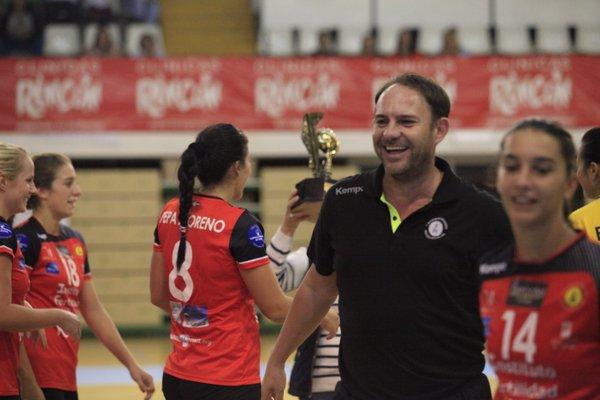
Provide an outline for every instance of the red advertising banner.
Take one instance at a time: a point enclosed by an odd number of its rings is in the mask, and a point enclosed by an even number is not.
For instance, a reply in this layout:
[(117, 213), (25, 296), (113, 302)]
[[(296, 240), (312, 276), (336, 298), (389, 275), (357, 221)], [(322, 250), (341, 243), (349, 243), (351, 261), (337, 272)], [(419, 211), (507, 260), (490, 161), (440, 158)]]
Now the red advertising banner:
[(414, 72), (432, 77), (445, 88), (452, 100), (451, 119), (453, 126), (467, 128), (503, 128), (524, 117), (536, 116), (556, 119), (571, 127), (583, 127), (600, 124), (600, 56), (528, 56), (520, 57), (360, 58), (220, 58), (198, 57), (154, 59), (0, 59), (0, 130), (15, 132), (110, 131), (175, 131), (196, 130), (210, 123), (221, 121), (231, 122), (245, 129), (276, 130), (297, 130), (303, 113), (316, 110), (325, 112), (327, 125), (335, 129), (364, 129), (370, 126), (373, 108), (373, 96), (379, 86), (390, 77), (406, 72)]

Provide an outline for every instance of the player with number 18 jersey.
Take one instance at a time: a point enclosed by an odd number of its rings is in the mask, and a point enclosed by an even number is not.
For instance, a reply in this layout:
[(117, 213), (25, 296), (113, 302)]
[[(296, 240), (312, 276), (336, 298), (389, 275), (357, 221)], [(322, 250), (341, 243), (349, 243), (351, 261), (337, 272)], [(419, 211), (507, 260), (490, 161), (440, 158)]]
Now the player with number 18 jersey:
[(179, 271), (175, 268), (180, 237), (178, 214), (179, 210), (179, 199), (170, 200), (160, 214), (155, 232), (154, 251), (161, 253), (164, 263), (171, 310), (171, 337), (173, 349), (165, 365), (165, 373), (181, 379), (215, 385), (232, 386), (250, 385), (260, 383), (259, 370), (259, 334), (254, 302), (240, 274), (240, 270), (256, 268), (268, 264), (262, 226), (247, 210), (232, 205), (223, 199), (206, 195), (195, 195), (189, 213), (185, 257)]
[(495, 399), (540, 399), (585, 400), (600, 399), (600, 317), (599, 302), (600, 280), (600, 245), (588, 241), (581, 232), (575, 240), (557, 251), (555, 255), (540, 263), (526, 263), (513, 258), (514, 250), (512, 246), (485, 256), (479, 267), (482, 284), (480, 291), (480, 309), (487, 339), (487, 356), (500, 380)]
[[(26, 262), (31, 269), (30, 277), (31, 287), (26, 300), (35, 308), (58, 308), (78, 314), (80, 301), (79, 296), (84, 280), (91, 279), (86, 246), (82, 237), (78, 232), (65, 225), (60, 224), (60, 236), (55, 236), (47, 233), (41, 224), (34, 216), (14, 230)], [(79, 338), (71, 338), (56, 326), (45, 329), (49, 347), (44, 349), (39, 342), (31, 340), (24, 341), (37, 382), (40, 387), (71, 391), (77, 391), (76, 370), (78, 358)]]

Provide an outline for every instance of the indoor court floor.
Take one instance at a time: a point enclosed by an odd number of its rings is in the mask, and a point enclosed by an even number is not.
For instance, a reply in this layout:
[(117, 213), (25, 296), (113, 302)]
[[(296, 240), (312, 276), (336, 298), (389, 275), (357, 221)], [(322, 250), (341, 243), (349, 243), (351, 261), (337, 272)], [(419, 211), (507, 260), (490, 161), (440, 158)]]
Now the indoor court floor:
[[(130, 378), (126, 369), (95, 339), (84, 339), (80, 345), (79, 362), (77, 373), (78, 377), (79, 396), (80, 400), (128, 400), (143, 399), (142, 394)], [(125, 338), (126, 343), (140, 364), (155, 378), (156, 391), (153, 400), (164, 400), (160, 387), (163, 364), (170, 350), (170, 341), (166, 338), (159, 338), (137, 339)], [(265, 364), (275, 341), (276, 336), (263, 336), (261, 340), (261, 368)], [(285, 400), (293, 400), (297, 398), (286, 394)]]
[[(128, 400), (143, 399), (142, 394), (130, 378), (125, 368), (95, 339), (84, 339), (81, 344), (79, 356), (78, 376), (79, 396), (80, 400)], [(160, 386), (164, 362), (170, 350), (170, 341), (166, 338), (131, 339), (127, 338), (126, 343), (138, 361), (155, 378), (156, 390), (153, 400), (164, 400)], [(261, 371), (275, 342), (276, 336), (262, 336), (261, 341)], [(294, 400), (298, 398), (286, 394), (285, 400)], [(291, 358), (286, 368), (289, 376), (291, 368)], [(486, 369), (486, 373), (490, 376), (491, 371)], [(491, 379), (494, 387), (495, 380)]]

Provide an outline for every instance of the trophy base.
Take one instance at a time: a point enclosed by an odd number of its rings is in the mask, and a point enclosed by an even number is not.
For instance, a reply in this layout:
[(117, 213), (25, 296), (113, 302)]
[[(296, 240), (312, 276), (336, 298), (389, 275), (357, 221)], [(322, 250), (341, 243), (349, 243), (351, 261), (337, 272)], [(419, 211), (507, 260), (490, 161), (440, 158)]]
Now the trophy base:
[(292, 207), (292, 209), (305, 202), (320, 202), (323, 200), (325, 192), (324, 187), (325, 182), (323, 177), (319, 178), (308, 178), (303, 180), (299, 182), (295, 185), (299, 199)]

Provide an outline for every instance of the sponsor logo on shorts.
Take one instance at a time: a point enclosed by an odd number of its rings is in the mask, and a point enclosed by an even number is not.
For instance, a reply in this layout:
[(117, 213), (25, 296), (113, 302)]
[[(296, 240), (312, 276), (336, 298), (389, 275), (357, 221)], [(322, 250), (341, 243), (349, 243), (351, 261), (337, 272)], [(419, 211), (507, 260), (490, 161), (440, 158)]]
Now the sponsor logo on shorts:
[(426, 224), (426, 228), (424, 232), (425, 236), (429, 239), (434, 240), (439, 239), (445, 236), (446, 232), (448, 229), (448, 223), (444, 218), (438, 217), (433, 219), (432, 219)]

